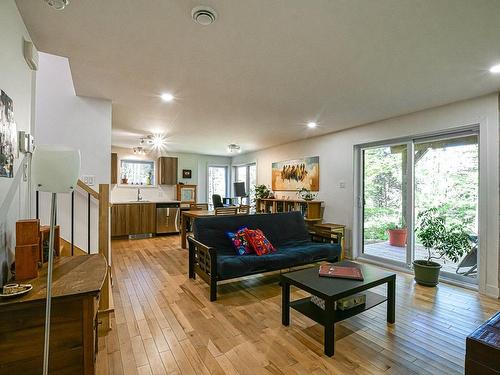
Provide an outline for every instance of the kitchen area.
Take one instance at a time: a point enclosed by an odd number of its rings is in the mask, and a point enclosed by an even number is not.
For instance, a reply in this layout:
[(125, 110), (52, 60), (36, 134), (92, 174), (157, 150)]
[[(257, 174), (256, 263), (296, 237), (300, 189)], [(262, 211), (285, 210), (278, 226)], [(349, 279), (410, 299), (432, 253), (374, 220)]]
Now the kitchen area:
[(126, 238), (133, 239), (150, 237), (156, 235), (177, 234), (180, 230), (180, 209), (189, 209), (189, 204), (196, 202), (196, 185), (179, 181), (179, 157), (161, 156), (153, 160), (128, 156), (119, 157), (117, 153), (112, 153), (111, 162), (111, 234), (112, 238)]

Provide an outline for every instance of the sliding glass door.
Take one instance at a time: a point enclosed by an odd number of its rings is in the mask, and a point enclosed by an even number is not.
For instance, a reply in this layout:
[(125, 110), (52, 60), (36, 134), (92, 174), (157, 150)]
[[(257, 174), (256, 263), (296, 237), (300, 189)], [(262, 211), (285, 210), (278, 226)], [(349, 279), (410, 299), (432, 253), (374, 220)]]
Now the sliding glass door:
[(382, 259), (387, 262), (399, 265), (405, 265), (409, 263), (407, 244), (407, 216), (408, 156), (408, 148), (406, 144), (394, 144), (396, 145), (379, 146), (362, 149), (363, 175), (363, 253), (368, 256)]
[(360, 165), (358, 190), (360, 194), (360, 232), (362, 251), (362, 256), (385, 263), (410, 268), (414, 259), (426, 259), (427, 252), (419, 240), (418, 214), (429, 209), (435, 209), (445, 217), (446, 226), (463, 225), (471, 238), (471, 250), (454, 262), (448, 259), (441, 258), (433, 248), (431, 252), (443, 266), (442, 271), (443, 276), (473, 283), (477, 282), (478, 254), (478, 205), (479, 171), (479, 147), (476, 129), (430, 137), (408, 139), (395, 143), (380, 144), (358, 147)]

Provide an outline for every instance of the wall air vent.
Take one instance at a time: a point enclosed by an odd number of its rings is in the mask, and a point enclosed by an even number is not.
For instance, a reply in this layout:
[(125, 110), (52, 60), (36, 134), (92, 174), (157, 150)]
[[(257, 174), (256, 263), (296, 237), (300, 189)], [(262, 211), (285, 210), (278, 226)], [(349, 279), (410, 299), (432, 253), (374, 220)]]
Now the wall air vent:
[(193, 8), (191, 13), (194, 21), (199, 24), (205, 26), (209, 25), (215, 22), (217, 18), (217, 13), (213, 8), (206, 6), (198, 6)]

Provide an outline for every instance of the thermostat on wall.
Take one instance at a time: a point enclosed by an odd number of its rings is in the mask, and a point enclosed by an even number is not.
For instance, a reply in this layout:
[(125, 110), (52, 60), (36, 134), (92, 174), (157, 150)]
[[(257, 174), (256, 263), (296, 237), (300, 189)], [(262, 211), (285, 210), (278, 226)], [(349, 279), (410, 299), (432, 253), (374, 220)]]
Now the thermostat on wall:
[(90, 186), (94, 186), (95, 184), (95, 176), (93, 175), (85, 175), (81, 177), (81, 179), (86, 185)]

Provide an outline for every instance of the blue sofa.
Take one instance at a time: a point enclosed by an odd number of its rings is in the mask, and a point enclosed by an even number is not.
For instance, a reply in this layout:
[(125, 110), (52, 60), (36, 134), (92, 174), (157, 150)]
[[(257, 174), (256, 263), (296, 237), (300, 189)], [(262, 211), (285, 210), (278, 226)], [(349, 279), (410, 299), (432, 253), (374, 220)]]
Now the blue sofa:
[[(294, 267), (326, 260), (332, 262), (339, 260), (341, 249), (340, 244), (332, 244), (330, 238), (320, 242), (312, 241), (300, 211), (287, 213), (208, 217), (195, 219), (193, 225), (193, 236), (188, 237), (189, 247), (189, 277), (194, 279), (198, 275), (210, 285), (210, 300), (215, 301), (217, 297), (217, 281), (232, 279), (244, 276)], [(251, 229), (261, 229), (265, 235), (277, 250), (273, 253), (260, 256), (253, 254), (241, 256), (237, 254), (226, 234), (227, 231), (234, 231), (243, 225)]]

